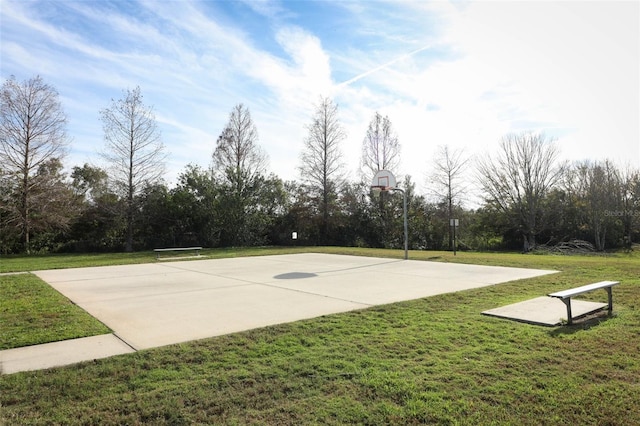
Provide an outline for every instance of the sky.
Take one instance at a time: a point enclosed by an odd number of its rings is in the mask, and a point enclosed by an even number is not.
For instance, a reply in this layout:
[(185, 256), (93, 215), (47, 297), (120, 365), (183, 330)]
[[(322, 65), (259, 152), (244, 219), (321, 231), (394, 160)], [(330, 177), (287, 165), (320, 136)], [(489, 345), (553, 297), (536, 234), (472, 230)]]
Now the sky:
[(269, 170), (284, 180), (300, 180), (300, 156), (316, 104), (323, 95), (338, 103), (339, 117), (348, 135), (342, 144), (345, 166), (353, 181), (359, 178), (362, 144), (369, 123), (377, 111), (390, 119), (401, 143), (401, 165), (396, 176), (410, 175), (420, 191), (428, 188), (438, 146), (462, 149), (469, 156), (496, 155), (501, 137), (509, 133), (541, 132), (558, 143), (562, 160), (611, 160), (623, 166), (640, 167), (640, 2), (636, 1), (281, 1), (277, 0), (207, 1), (0, 0), (0, 75), (3, 81), (13, 75), (22, 82), (38, 74), (58, 91), (66, 115), (71, 145), (65, 164), (69, 168), (86, 163), (101, 166), (98, 152), (105, 146), (99, 112), (129, 89), (140, 86), (146, 106), (152, 106), (168, 156), (166, 181), (170, 186), (189, 163), (208, 169), (215, 144), (235, 104), (247, 105), (259, 133), (259, 144), (269, 157)]

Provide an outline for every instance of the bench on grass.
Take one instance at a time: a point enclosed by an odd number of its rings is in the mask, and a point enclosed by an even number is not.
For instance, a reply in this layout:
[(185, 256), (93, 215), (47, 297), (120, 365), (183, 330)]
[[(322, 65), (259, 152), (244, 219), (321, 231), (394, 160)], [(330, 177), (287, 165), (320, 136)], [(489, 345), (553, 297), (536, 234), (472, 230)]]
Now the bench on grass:
[(617, 281), (603, 281), (596, 283), (590, 284), (575, 288), (558, 292), (548, 294), (548, 296), (561, 299), (567, 308), (567, 320), (569, 325), (572, 325), (571, 299), (572, 297), (599, 289), (606, 289), (608, 296), (608, 314), (611, 315), (613, 310), (612, 303), (612, 287), (620, 283)]
[(159, 260), (160, 258), (160, 254), (164, 252), (183, 251), (191, 251), (195, 252), (195, 255), (198, 256), (200, 255), (200, 250), (202, 250), (202, 247), (183, 247), (181, 248), (160, 248), (154, 249), (154, 252), (156, 252), (156, 259)]

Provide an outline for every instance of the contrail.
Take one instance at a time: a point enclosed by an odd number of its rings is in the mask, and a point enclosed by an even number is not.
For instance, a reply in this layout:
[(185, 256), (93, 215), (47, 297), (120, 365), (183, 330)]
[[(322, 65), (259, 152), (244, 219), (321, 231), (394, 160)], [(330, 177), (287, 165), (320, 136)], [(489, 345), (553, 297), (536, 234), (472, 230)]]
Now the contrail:
[(386, 63), (367, 71), (337, 85), (337, 88), (343, 87), (353, 83), (357, 81), (378, 71), (388, 67), (395, 63), (408, 58), (414, 55), (431, 47), (431, 44), (418, 49), (396, 58)]

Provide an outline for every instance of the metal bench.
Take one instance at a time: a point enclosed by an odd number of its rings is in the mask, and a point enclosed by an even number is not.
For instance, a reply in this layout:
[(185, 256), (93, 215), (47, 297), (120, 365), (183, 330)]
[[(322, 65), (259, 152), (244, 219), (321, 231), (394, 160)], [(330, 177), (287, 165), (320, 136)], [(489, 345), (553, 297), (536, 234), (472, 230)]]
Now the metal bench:
[(571, 289), (548, 294), (548, 296), (561, 299), (567, 308), (567, 320), (569, 325), (572, 325), (571, 299), (572, 297), (598, 289), (606, 289), (608, 296), (608, 314), (611, 315), (613, 310), (612, 303), (612, 287), (620, 283), (617, 281), (601, 281), (603, 282), (594, 283)]
[(200, 256), (200, 250), (202, 250), (202, 247), (184, 247), (182, 248), (160, 248), (154, 249), (154, 252), (156, 252), (156, 259), (159, 260), (160, 258), (160, 254), (164, 252), (179, 251), (194, 251), (196, 256)]

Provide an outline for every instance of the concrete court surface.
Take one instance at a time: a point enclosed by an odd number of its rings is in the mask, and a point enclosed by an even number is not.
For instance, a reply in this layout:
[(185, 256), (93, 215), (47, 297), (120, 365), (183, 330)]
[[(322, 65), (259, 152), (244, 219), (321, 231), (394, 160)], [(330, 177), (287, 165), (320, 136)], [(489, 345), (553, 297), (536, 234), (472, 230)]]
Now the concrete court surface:
[(121, 339), (136, 350), (160, 346), (341, 312), (484, 286), (547, 274), (553, 271), (403, 260), (324, 254), (298, 254), (194, 261), (161, 262), (150, 264), (39, 271), (38, 276), (109, 327)]
[(420, 298), (549, 274), (555, 271), (337, 255), (305, 253), (300, 254), (189, 261), (160, 262), (149, 264), (38, 271), (34, 273), (113, 330), (113, 334), (44, 345), (0, 351), (0, 370), (5, 373), (45, 368), (126, 353), (136, 350), (151, 348), (330, 314), (366, 308), (370, 306)]

